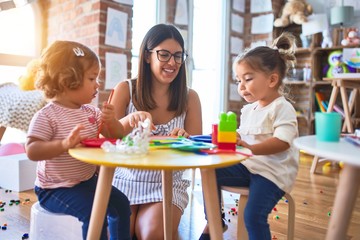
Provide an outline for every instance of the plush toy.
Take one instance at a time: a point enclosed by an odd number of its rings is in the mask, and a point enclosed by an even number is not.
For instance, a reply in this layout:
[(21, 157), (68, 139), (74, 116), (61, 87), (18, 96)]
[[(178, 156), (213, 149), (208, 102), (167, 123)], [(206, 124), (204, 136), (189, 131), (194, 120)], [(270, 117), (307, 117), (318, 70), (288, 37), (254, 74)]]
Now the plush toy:
[(333, 51), (329, 54), (328, 61), (329, 66), (327, 66), (328, 68), (326, 71), (326, 76), (327, 78), (331, 78), (335, 75), (339, 73), (348, 73), (349, 71), (349, 69), (342, 59), (343, 55), (341, 50), (336, 50), (334, 51)]
[(281, 12), (281, 16), (274, 21), (274, 26), (277, 27), (285, 27), (293, 23), (300, 25), (307, 21), (307, 16), (309, 16), (312, 12), (312, 6), (308, 4), (305, 0), (288, 0), (285, 4)]
[(20, 76), (19, 81), (19, 85), (20, 89), (25, 91), (34, 90), (35, 88), (35, 81), (37, 72), (39, 68), (40, 62), (40, 60), (38, 59), (33, 59), (28, 63), (26, 67), (26, 71), (24, 75)]
[(347, 37), (341, 41), (341, 45), (346, 46), (358, 46), (360, 43), (360, 39), (358, 31), (358, 29), (354, 28), (350, 28), (348, 31)]

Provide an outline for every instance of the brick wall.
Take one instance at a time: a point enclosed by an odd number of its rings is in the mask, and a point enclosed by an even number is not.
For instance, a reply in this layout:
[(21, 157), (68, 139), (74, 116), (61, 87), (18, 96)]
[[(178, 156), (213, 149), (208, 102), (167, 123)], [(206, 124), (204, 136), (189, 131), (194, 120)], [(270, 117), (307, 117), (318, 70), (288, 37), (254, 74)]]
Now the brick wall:
[[(106, 52), (125, 54), (127, 57), (127, 68), (128, 70), (127, 77), (131, 77), (131, 71), (132, 25), (132, 17), (133, 15), (132, 6), (118, 3), (114, 1), (108, 0), (44, 0), (39, 2), (42, 9), (43, 19), (43, 34), (42, 38), (45, 46), (56, 40), (68, 40), (77, 41), (88, 46), (99, 55), (102, 63), (102, 70), (100, 75), (100, 79), (105, 80), (105, 56)], [(107, 17), (107, 11), (108, 7), (128, 14), (127, 39), (126, 46), (124, 49), (111, 46), (105, 44), (106, 25)], [(167, 0), (167, 16), (166, 18), (168, 23), (173, 23), (175, 14), (176, 0)], [(107, 100), (110, 91), (104, 89), (104, 82), (99, 88), (99, 97), (98, 102), (99, 104)], [(177, 26), (182, 29), (187, 30), (188, 26)], [(124, 80), (119, 78), (119, 81)]]
[[(88, 46), (98, 54), (101, 60), (102, 66), (102, 70), (100, 75), (100, 79), (105, 80), (105, 53), (107, 52), (127, 54), (128, 63), (128, 77), (130, 77), (131, 61), (131, 41), (132, 36), (131, 29), (132, 6), (120, 4), (114, 1), (96, 0), (89, 1), (89, 0), (45, 0), (40, 2), (44, 21), (43, 22), (44, 33), (43, 40), (45, 46), (56, 40), (68, 40), (77, 41)], [(105, 40), (107, 13), (108, 7), (124, 12), (128, 14), (128, 27), (126, 48), (123, 49), (107, 45), (105, 45)], [(104, 83), (101, 84), (99, 94), (99, 103), (101, 103), (107, 99), (109, 94), (109, 90), (104, 90)]]
[[(245, 0), (245, 11), (244, 13), (236, 11), (237, 10), (231, 9), (231, 14), (239, 15), (244, 18), (244, 30), (243, 34), (238, 33), (234, 31), (230, 32), (231, 37), (237, 37), (243, 39), (244, 43), (244, 49), (250, 46), (252, 42), (259, 41), (266, 41), (267, 44), (270, 44), (273, 40), (273, 33), (263, 34), (251, 34), (251, 22), (252, 18), (258, 16), (267, 14), (272, 13), (274, 14), (274, 18), (277, 18), (282, 7), (284, 3), (284, 0), (273, 0), (272, 5), (273, 11), (271, 12), (255, 13), (257, 14), (250, 13), (250, 4), (251, 0)], [(240, 110), (246, 102), (242, 101), (232, 101), (228, 100), (228, 107), (227, 111), (231, 111), (235, 112), (239, 116)], [(237, 56), (233, 54), (229, 56), (229, 60), (228, 79), (229, 84), (227, 90), (229, 94), (230, 91), (230, 84), (234, 82), (232, 74), (232, 64), (233, 58)]]

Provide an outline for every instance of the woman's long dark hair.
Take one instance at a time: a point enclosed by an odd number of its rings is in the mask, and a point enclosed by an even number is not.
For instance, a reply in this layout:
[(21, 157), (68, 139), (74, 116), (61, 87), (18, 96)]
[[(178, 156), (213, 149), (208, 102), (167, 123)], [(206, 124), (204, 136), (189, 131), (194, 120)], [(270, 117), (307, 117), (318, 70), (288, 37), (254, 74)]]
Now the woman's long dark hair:
[[(134, 88), (133, 96), (134, 96), (136, 107), (140, 110), (148, 111), (156, 108), (157, 107), (151, 93), (152, 87), (152, 76), (150, 64), (146, 62), (147, 55), (149, 50), (153, 49), (167, 39), (173, 39), (178, 42), (181, 47), (183, 52), (185, 52), (184, 47), (184, 41), (180, 33), (175, 26), (166, 24), (159, 24), (154, 26), (148, 31), (143, 40), (140, 49), (139, 55), (138, 74), (136, 82), (132, 80)], [(185, 112), (187, 107), (188, 91), (186, 77), (186, 70), (184, 62), (180, 67), (178, 75), (170, 85), (169, 94), (170, 98), (170, 102), (167, 110), (171, 111), (175, 111), (175, 115), (178, 116)]]

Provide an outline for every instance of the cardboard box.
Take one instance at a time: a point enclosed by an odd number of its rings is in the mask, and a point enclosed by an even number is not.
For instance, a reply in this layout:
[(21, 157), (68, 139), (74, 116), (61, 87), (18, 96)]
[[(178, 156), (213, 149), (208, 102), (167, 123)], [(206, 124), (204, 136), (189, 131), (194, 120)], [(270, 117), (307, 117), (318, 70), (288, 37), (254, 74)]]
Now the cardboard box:
[(37, 163), (28, 159), (25, 153), (20, 153), (22, 154), (17, 154), (5, 156), (0, 156), (0, 187), (10, 190), (18, 192), (29, 190), (34, 188), (34, 184), (36, 176), (36, 169)]

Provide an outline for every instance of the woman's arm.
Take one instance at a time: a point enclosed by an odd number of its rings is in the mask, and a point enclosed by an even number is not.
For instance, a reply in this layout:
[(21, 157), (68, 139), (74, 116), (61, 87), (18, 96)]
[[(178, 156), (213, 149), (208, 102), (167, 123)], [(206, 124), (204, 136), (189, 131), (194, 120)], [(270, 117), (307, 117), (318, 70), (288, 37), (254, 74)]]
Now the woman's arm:
[[(130, 95), (129, 86), (127, 81), (122, 81), (115, 86), (113, 95), (112, 99), (110, 103), (115, 107), (114, 112), (115, 110), (115, 118), (119, 120), (123, 126), (124, 128), (124, 135), (128, 134), (132, 131), (134, 127), (136, 127), (138, 122), (140, 121), (144, 122), (148, 117), (151, 121), (151, 125), (152, 123), (152, 118), (150, 113), (143, 111), (139, 111), (126, 115), (126, 109), (128, 108), (130, 101)], [(154, 128), (153, 124), (151, 128)]]
[(196, 91), (189, 89), (188, 106), (187, 113), (186, 113), (184, 130), (190, 135), (201, 135), (202, 133), (202, 116), (201, 103), (198, 95)]

